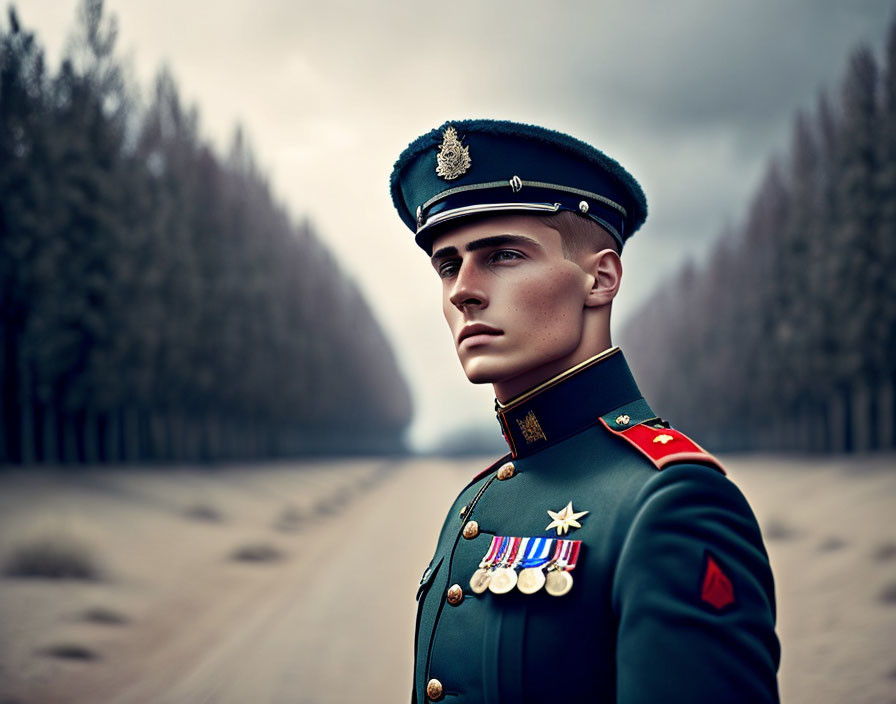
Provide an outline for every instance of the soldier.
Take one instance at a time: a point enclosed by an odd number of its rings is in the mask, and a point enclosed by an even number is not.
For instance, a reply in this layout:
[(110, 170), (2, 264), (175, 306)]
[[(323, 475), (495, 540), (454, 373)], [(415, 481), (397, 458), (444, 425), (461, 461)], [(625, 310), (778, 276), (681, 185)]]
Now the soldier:
[(397, 160), (390, 183), (394, 204), (441, 279), (444, 312), (465, 374), (472, 382), (493, 384), (497, 415), (510, 452), (471, 480), (452, 505), (418, 589), (412, 702), (777, 702), (776, 674), (781, 651), (775, 634), (774, 582), (759, 528), (745, 499), (714, 457), (656, 415), (642, 396), (619, 348), (610, 346), (609, 318), (622, 273), (619, 252), (646, 217), (646, 200), (638, 183), (616, 161), (581, 141), (547, 129), (501, 121), (475, 120), (447, 123), (412, 142)]

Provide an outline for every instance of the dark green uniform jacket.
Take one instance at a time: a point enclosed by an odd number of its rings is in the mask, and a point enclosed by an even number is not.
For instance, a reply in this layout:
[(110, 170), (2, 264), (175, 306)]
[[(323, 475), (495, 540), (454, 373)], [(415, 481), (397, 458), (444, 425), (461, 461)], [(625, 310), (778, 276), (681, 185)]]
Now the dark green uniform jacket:
[[(776, 635), (773, 579), (758, 525), (744, 497), (711, 456), (657, 418), (644, 401), (619, 350), (615, 348), (498, 409), (511, 452), (464, 487), (451, 508), (419, 587), (412, 701), (535, 703), (566, 702), (675, 703), (777, 702), (776, 675), (780, 653)], [(515, 588), (505, 593), (473, 592), (470, 582), (495, 537), (549, 537), (582, 541), (570, 591), (554, 597), (543, 588), (529, 595)], [(571, 501), (575, 512), (588, 512), (559, 537), (547, 511), (559, 512)]]

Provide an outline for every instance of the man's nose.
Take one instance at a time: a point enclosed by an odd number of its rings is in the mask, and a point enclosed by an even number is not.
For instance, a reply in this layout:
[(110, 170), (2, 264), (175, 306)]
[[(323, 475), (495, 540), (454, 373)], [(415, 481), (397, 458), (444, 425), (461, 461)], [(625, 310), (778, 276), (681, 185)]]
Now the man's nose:
[(480, 272), (473, 266), (462, 264), (459, 270), (449, 299), (452, 304), (459, 309), (474, 306), (485, 307), (487, 300)]

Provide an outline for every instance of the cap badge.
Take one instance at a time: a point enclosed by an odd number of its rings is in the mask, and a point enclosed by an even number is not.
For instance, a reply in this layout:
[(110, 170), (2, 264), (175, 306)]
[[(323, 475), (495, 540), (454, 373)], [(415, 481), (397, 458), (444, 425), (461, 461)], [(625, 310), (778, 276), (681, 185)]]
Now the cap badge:
[(563, 535), (567, 533), (570, 528), (581, 528), (581, 524), (579, 523), (578, 519), (588, 514), (588, 511), (584, 511), (576, 512), (573, 508), (571, 500), (564, 508), (559, 511), (554, 511), (548, 510), (547, 513), (552, 519), (551, 523), (546, 527), (546, 531), (556, 527), (557, 535)]
[(443, 140), (438, 149), (437, 158), (436, 174), (440, 177), (449, 181), (457, 179), (468, 171), (471, 165), (471, 160), (468, 146), (463, 146), (454, 127), (448, 126), (443, 133)]

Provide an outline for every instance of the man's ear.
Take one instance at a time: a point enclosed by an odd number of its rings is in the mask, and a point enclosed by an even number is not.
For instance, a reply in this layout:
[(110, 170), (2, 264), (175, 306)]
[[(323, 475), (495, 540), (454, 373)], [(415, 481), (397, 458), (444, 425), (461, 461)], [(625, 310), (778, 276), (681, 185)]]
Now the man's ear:
[(586, 270), (593, 278), (593, 283), (585, 301), (586, 307), (597, 307), (611, 304), (618, 292), (622, 276), (622, 265), (619, 255), (611, 249), (605, 249), (587, 256)]

